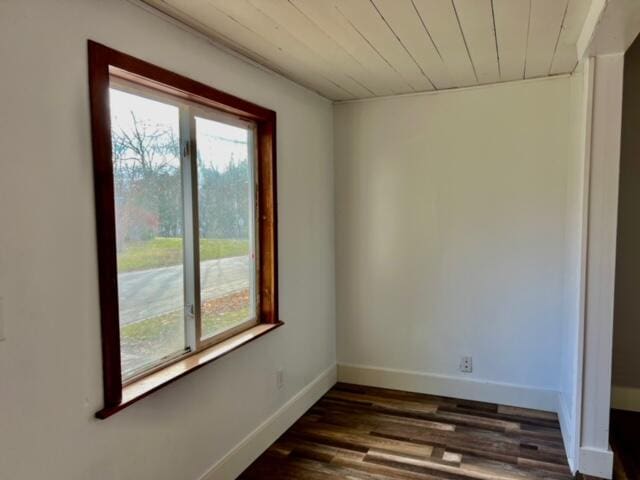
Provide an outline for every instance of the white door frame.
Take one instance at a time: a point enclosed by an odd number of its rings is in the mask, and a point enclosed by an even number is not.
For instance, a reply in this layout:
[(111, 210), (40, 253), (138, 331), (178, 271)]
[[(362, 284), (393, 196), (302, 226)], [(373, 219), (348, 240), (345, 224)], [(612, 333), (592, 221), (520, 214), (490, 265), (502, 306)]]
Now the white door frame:
[(606, 478), (612, 478), (613, 455), (609, 447), (609, 426), (613, 325), (619, 175), (624, 53), (593, 57), (593, 88), (589, 164), (587, 217), (586, 276), (583, 352), (581, 381), (581, 405), (577, 405), (581, 425), (578, 470), (583, 473)]

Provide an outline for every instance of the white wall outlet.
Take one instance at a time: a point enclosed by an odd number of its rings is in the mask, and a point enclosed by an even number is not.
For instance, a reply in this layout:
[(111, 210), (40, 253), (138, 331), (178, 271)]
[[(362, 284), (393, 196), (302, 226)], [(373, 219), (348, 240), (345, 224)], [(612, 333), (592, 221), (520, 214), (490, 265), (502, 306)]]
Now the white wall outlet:
[(473, 368), (472, 357), (470, 356), (463, 356), (465, 357), (461, 357), (460, 366), (460, 371), (464, 373), (472, 373)]
[(277, 370), (276, 375), (276, 387), (281, 390), (284, 386), (284, 372), (282, 368), (281, 368)]

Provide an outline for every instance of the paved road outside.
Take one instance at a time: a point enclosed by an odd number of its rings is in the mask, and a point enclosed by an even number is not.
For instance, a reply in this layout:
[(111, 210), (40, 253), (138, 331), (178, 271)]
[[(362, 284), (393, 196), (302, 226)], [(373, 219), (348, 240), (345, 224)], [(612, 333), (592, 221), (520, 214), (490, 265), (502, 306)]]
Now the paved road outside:
[[(182, 265), (118, 274), (118, 280), (120, 307), (120, 324), (125, 325), (137, 322), (149, 318), (182, 309), (184, 304), (183, 281), (183, 269)], [(208, 300), (218, 298), (248, 287), (249, 283), (249, 256), (239, 256), (201, 262), (201, 292), (202, 300)]]

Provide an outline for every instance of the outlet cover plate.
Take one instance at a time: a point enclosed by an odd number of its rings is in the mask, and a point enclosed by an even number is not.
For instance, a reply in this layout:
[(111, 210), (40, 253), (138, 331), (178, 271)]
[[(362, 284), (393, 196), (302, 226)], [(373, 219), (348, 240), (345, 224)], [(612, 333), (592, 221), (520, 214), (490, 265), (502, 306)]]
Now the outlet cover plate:
[(472, 373), (473, 369), (473, 365), (472, 358), (471, 356), (465, 356), (461, 358), (460, 365), (460, 371), (464, 373)]

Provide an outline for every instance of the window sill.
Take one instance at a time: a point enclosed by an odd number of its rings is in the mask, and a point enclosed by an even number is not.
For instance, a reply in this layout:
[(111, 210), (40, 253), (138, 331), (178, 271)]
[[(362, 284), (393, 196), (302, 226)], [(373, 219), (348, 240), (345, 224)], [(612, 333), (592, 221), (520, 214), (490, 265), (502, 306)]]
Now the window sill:
[(98, 419), (105, 419), (131, 405), (159, 389), (240, 347), (283, 325), (283, 321), (269, 324), (263, 323), (255, 326), (210, 347), (171, 364), (164, 368), (137, 380), (123, 387), (122, 392), (122, 400), (118, 405), (106, 407), (94, 414)]

